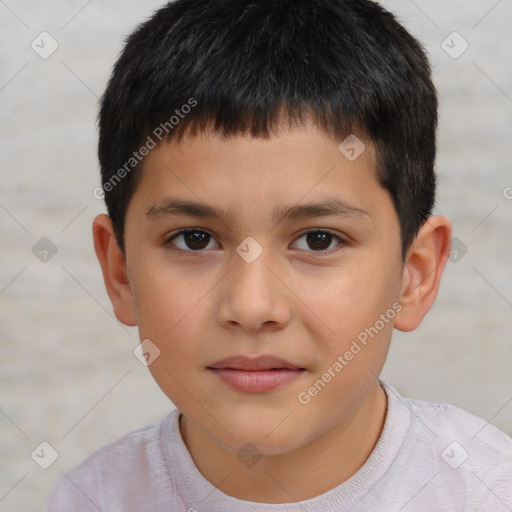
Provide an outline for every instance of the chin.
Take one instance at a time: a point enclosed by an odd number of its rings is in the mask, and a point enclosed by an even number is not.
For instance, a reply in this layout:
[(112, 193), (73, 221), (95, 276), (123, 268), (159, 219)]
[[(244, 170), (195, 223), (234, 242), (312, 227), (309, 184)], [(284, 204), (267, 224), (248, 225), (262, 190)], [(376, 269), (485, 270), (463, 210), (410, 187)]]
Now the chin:
[(216, 432), (219, 436), (214, 435), (218, 443), (222, 445), (225, 449), (238, 454), (273, 456), (290, 452), (308, 442), (303, 429), (300, 437), (296, 435), (296, 429), (287, 428), (283, 425), (279, 425), (283, 418), (274, 423), (272, 428), (264, 426), (260, 421), (259, 426), (257, 420), (251, 421), (248, 417), (247, 421), (238, 421), (234, 424), (224, 423), (224, 426), (229, 433), (228, 435), (223, 429), (216, 429)]
[(302, 446), (299, 439), (295, 439), (291, 442), (289, 438), (278, 438), (271, 440), (262, 438), (260, 441), (250, 441), (248, 437), (241, 437), (237, 438), (229, 438), (229, 444), (225, 444), (218, 440), (219, 443), (226, 449), (240, 456), (264, 456), (268, 457), (277, 456), (289, 453)]

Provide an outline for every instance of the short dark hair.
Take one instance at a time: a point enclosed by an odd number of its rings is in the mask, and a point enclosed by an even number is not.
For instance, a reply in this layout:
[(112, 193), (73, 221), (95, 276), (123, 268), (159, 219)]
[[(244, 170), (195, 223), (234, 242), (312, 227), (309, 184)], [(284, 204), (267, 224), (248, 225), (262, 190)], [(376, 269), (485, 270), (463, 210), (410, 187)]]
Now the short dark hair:
[(130, 35), (116, 63), (102, 100), (99, 115), (99, 158), (105, 200), (118, 243), (124, 252), (124, 221), (127, 208), (141, 174), (144, 153), (160, 140), (181, 139), (186, 132), (194, 134), (210, 128), (225, 136), (249, 133), (253, 136), (267, 138), (278, 129), (284, 115), (290, 123), (301, 123), (307, 115), (325, 132), (341, 141), (351, 133), (367, 138), (376, 148), (378, 181), (391, 195), (400, 223), (403, 256), (423, 223), (431, 214), (435, 200), (436, 179), (434, 171), (437, 119), (437, 99), (426, 54), (421, 45), (387, 10), (370, 0), (176, 0), (159, 9)]

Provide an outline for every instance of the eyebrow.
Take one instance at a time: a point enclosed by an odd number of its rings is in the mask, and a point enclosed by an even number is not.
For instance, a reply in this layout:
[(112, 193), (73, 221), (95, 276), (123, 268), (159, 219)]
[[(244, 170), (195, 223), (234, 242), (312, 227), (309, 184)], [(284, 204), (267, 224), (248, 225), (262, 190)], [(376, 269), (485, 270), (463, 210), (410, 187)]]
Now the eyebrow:
[[(368, 211), (361, 209), (337, 197), (333, 197), (315, 203), (305, 204), (298, 204), (291, 206), (278, 206), (274, 208), (272, 217), (275, 224), (288, 220), (315, 217), (323, 217), (327, 216), (346, 217), (354, 216), (359, 217), (371, 217)], [(188, 216), (202, 218), (209, 218), (218, 219), (228, 223), (233, 217), (234, 213), (232, 209), (227, 210), (212, 206), (204, 203), (173, 198), (167, 198), (162, 201), (151, 206), (146, 213), (146, 217), (155, 218), (171, 216)]]

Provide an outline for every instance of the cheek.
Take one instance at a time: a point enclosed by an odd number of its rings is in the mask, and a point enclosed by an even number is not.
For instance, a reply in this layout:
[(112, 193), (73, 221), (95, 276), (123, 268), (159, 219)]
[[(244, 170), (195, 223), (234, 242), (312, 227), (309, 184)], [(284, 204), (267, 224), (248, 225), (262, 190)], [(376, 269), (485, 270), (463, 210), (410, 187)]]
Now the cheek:
[(155, 257), (154, 261), (149, 261), (143, 268), (139, 267), (133, 277), (134, 281), (133, 291), (139, 331), (141, 336), (160, 339), (170, 338), (175, 330), (184, 328), (190, 323), (182, 321), (200, 300), (200, 288), (197, 281), (193, 280), (185, 273), (174, 270), (166, 261), (158, 261)]
[[(310, 308), (318, 314), (329, 328), (317, 328), (315, 335), (315, 349), (322, 353), (308, 386), (303, 388), (301, 398), (311, 400), (333, 423), (340, 420), (345, 413), (357, 405), (380, 373), (385, 362), (393, 328), (393, 320), (400, 306), (396, 302), (392, 276), (388, 268), (378, 262), (374, 265), (363, 265), (356, 271), (354, 266), (333, 280), (322, 290), (316, 290), (308, 295)], [(331, 407), (333, 403), (339, 404), (338, 408)]]
[[(302, 284), (304, 300), (304, 304), (316, 315), (311, 315), (312, 320), (311, 327), (315, 329), (322, 340), (321, 332), (327, 345), (332, 345), (331, 340), (335, 340), (333, 349), (342, 346), (357, 337), (359, 333), (372, 326), (379, 320), (381, 314), (385, 314), (399, 297), (399, 292), (392, 268), (384, 262), (374, 261), (367, 261), (337, 269), (327, 278), (322, 278), (323, 286), (315, 285), (313, 281), (307, 280)], [(389, 332), (392, 322), (387, 322), (385, 328), (379, 329)]]
[(213, 291), (219, 283), (219, 273), (213, 271), (210, 265), (190, 264), (174, 265), (164, 254), (154, 258), (147, 264), (139, 267), (134, 275), (134, 297), (140, 340), (149, 339), (160, 349), (160, 356), (150, 368), (152, 372), (160, 367), (161, 372), (169, 371), (172, 375), (187, 377), (185, 372), (201, 370), (211, 359), (211, 348), (215, 343), (208, 337), (215, 336), (217, 326), (213, 315), (214, 307), (212, 303)]
[(159, 387), (177, 406), (185, 407), (190, 398), (189, 391), (200, 395), (197, 383), (190, 381), (190, 376), (196, 374), (204, 356), (200, 327), (205, 303), (200, 300), (204, 294), (189, 278), (168, 272), (162, 273), (154, 271), (141, 273), (138, 277), (134, 295), (136, 306), (139, 334), (141, 340), (149, 339), (158, 347), (159, 355), (148, 368)]

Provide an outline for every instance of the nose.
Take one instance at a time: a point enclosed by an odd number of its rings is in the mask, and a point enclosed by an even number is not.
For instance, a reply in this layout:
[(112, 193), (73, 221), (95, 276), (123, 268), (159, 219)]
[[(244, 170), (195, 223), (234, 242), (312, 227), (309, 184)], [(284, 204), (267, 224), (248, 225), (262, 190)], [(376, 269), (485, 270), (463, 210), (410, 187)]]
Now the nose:
[(254, 334), (261, 331), (270, 332), (282, 329), (289, 324), (291, 315), (290, 304), (290, 292), (282, 281), (286, 282), (283, 276), (279, 277), (279, 271), (268, 250), (264, 250), (256, 260), (249, 263), (237, 255), (234, 258), (233, 267), (221, 284), (218, 290), (219, 296), (217, 311), (217, 321), (225, 328)]

